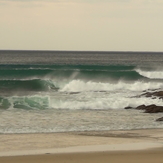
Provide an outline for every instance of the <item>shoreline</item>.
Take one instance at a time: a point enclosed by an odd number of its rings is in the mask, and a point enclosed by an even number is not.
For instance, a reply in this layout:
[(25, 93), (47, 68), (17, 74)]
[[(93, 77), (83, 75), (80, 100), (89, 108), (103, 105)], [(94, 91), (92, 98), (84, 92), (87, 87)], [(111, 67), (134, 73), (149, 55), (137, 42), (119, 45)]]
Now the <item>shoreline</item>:
[(2, 135), (27, 135), (31, 134), (29, 135), (36, 134), (73, 134), (78, 135), (83, 134), (87, 135), (87, 133), (98, 133), (103, 132), (101, 133), (105, 132), (109, 133), (116, 132), (124, 132), (126, 133), (130, 131), (148, 131), (149, 129), (149, 131), (153, 130), (151, 131), (155, 130), (160, 131), (158, 130), (162, 131), (163, 129), (163, 128), (137, 128), (135, 129), (119, 129), (115, 130), (117, 129), (113, 130), (92, 130), (76, 131), (69, 131), (53, 132), (33, 132), (29, 133), (31, 132), (25, 133), (27, 132), (22, 133), (24, 132), (20, 133), (22, 132), (18, 133), (0, 133), (0, 137)]

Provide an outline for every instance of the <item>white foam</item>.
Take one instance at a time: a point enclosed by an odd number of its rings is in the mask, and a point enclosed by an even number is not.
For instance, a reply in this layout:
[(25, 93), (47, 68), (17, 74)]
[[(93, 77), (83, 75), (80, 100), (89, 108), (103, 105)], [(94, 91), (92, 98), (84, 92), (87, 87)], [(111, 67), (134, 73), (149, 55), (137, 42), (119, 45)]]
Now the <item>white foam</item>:
[(100, 109), (122, 109), (128, 106), (135, 107), (136, 107), (143, 104), (148, 105), (154, 104), (159, 105), (163, 105), (163, 101), (162, 100), (158, 98), (154, 99), (143, 97), (140, 98), (136, 97), (132, 97), (132, 98), (126, 93), (117, 93), (109, 94), (99, 93), (99, 94), (87, 92), (86, 93), (80, 94), (70, 100), (65, 98), (66, 99), (58, 99), (60, 100), (51, 99), (51, 108), (60, 109), (75, 109), (73, 110), (80, 109), (93, 109), (91, 110)]
[(153, 79), (163, 79), (163, 71), (143, 71), (139, 69), (137, 69), (136, 72), (137, 72), (141, 75), (148, 78)]
[(93, 91), (109, 91), (124, 90), (137, 91), (141, 91), (149, 89), (158, 89), (163, 87), (163, 83), (145, 82), (137, 81), (133, 83), (126, 83), (122, 81), (119, 82), (115, 84), (108, 83), (94, 82), (91, 81), (85, 82), (81, 80), (72, 80), (62, 88), (59, 90), (62, 92), (76, 92)]

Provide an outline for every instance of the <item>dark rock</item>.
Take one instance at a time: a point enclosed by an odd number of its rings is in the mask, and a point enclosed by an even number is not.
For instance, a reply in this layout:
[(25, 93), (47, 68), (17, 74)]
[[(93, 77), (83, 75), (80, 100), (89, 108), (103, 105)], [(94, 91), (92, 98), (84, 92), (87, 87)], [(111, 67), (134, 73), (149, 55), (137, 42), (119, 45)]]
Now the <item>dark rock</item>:
[(163, 99), (163, 91), (157, 91), (155, 92), (147, 92), (141, 95), (141, 96), (150, 97), (155, 96), (156, 97), (160, 97), (158, 98)]
[(133, 109), (133, 107), (132, 107), (128, 106), (130, 107), (126, 107), (123, 109)]
[(163, 97), (163, 91), (157, 91), (159, 92), (154, 92), (153, 95), (156, 96)]
[(150, 105), (145, 108), (145, 113), (156, 113), (163, 112), (163, 106)]
[(152, 105), (144, 106), (146, 105), (141, 105), (135, 108), (135, 109), (140, 110), (145, 110), (145, 113), (156, 113), (163, 112), (163, 106), (157, 106), (153, 104)]
[(141, 110), (145, 110), (146, 106), (145, 105), (141, 105), (137, 107), (134, 109)]
[(157, 107), (155, 104), (154, 104), (146, 106), (144, 110), (145, 110), (145, 114), (148, 110), (149, 112), (153, 110)]
[(156, 119), (156, 121), (163, 121), (163, 117)]

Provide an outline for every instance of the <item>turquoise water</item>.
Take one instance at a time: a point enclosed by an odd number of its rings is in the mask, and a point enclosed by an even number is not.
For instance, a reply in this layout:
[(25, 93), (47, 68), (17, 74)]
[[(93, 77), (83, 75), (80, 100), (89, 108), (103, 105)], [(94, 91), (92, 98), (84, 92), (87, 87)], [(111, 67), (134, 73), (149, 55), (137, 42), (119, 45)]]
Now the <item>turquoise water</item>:
[(139, 111), (135, 111), (131, 110), (127, 111), (123, 108), (128, 106), (135, 107), (142, 104), (150, 104), (163, 105), (162, 99), (152, 99), (144, 97), (138, 98), (134, 96), (141, 95), (143, 91), (163, 90), (163, 54), (161, 53), (105, 52), (68, 52), (32, 51), (0, 51), (0, 133), (14, 133), (47, 132), (73, 131), (115, 129), (155, 128), (163, 127), (162, 123), (156, 123), (154, 119), (162, 115), (152, 115), (144, 114)]

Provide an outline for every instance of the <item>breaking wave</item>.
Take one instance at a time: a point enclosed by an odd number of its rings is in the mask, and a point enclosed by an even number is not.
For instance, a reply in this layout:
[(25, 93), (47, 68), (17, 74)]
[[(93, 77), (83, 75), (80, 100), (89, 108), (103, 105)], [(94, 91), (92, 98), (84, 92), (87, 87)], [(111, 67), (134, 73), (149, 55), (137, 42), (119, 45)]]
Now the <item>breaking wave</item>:
[(0, 97), (0, 109), (7, 109), (11, 108), (11, 109), (13, 108), (29, 110), (32, 109), (45, 109), (50, 107), (49, 104), (49, 97), (43, 96), (44, 97), (40, 96), (13, 96), (9, 97)]
[(115, 83), (108, 83), (94, 82), (90, 81), (86, 82), (79, 80), (73, 80), (67, 84), (61, 89), (59, 90), (62, 92), (76, 92), (93, 91), (112, 91), (121, 90), (140, 91), (151, 89), (158, 89), (163, 88), (163, 83), (159, 82), (146, 82), (138, 81), (130, 83), (122, 82), (124, 81), (118, 81), (120, 82), (113, 84)]

